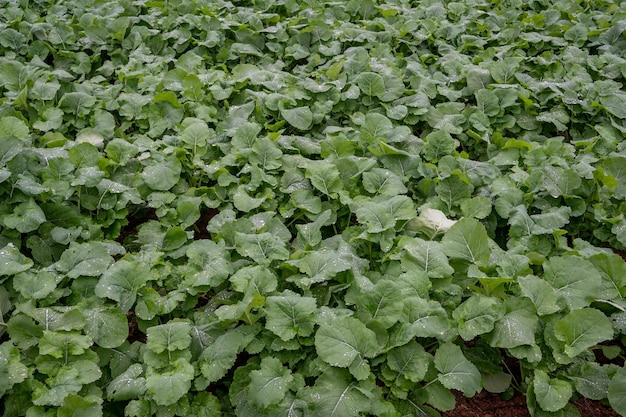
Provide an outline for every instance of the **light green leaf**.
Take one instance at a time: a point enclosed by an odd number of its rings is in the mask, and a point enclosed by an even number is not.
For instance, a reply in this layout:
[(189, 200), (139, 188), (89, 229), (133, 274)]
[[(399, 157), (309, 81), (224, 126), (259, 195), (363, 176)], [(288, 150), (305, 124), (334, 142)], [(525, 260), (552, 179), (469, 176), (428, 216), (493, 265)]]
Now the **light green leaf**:
[(172, 156), (160, 161), (146, 167), (141, 174), (142, 178), (151, 189), (159, 191), (166, 191), (172, 188), (179, 180), (182, 169), (181, 164), (178, 159)]
[(465, 396), (471, 397), (481, 389), (481, 376), (476, 366), (466, 359), (459, 347), (451, 343), (446, 343), (439, 346), (435, 354), (434, 361), (435, 367), (440, 373), (437, 378), (446, 388), (459, 390), (463, 392)]
[(381, 141), (385, 142), (389, 133), (393, 130), (393, 123), (385, 116), (378, 113), (369, 113), (365, 116), (363, 125), (361, 127), (361, 133), (360, 137), (368, 144), (373, 144)]
[(310, 180), (312, 185), (318, 190), (327, 195), (334, 198), (337, 192), (342, 190), (343, 186), (340, 178), (338, 169), (334, 164), (321, 160), (308, 161), (306, 168), (306, 177)]
[(502, 317), (504, 310), (502, 303), (495, 298), (478, 295), (473, 295), (456, 308), (452, 313), (453, 317), (458, 324), (458, 331), (460, 336), (467, 341), (471, 340), (477, 336), (491, 331), (494, 327), (494, 323)]
[(101, 402), (96, 399), (86, 399), (77, 395), (70, 394), (64, 399), (63, 404), (57, 411), (57, 417), (101, 417), (103, 414), (102, 406)]
[(457, 221), (448, 219), (442, 211), (435, 209), (427, 208), (423, 208), (418, 217), (410, 221), (407, 226), (410, 230), (423, 233), (431, 239), (448, 231)]
[(274, 260), (286, 260), (289, 256), (289, 252), (285, 245), (285, 241), (279, 237), (271, 233), (266, 232), (258, 234), (248, 234), (237, 232), (235, 234), (235, 248), (240, 255), (248, 257), (259, 263), (268, 263)]
[(58, 107), (66, 113), (74, 114), (80, 116), (84, 116), (88, 114), (96, 103), (96, 98), (92, 95), (82, 92), (70, 92), (64, 94), (59, 101)]
[(617, 370), (617, 371), (611, 380), (608, 387), (608, 399), (611, 406), (616, 411), (621, 415), (626, 415), (626, 368), (622, 367)]
[(146, 383), (145, 378), (140, 376), (143, 374), (143, 368), (141, 364), (135, 363), (130, 366), (127, 370), (112, 380), (106, 387), (107, 397), (108, 398), (114, 401), (127, 401), (133, 399), (138, 399), (146, 390)]
[(558, 297), (564, 300), (571, 310), (580, 309), (588, 306), (600, 293), (602, 286), (602, 279), (598, 270), (595, 269), (591, 263), (579, 257), (573, 256), (565, 256), (563, 257), (552, 257), (543, 265), (544, 273), (544, 278), (555, 290)]
[(0, 396), (4, 396), (7, 391), (14, 385), (23, 382), (29, 374), (28, 368), (20, 362), (20, 351), (10, 343), (2, 343), (0, 346)]
[(392, 172), (386, 169), (374, 168), (362, 174), (363, 182), (363, 187), (369, 192), (376, 195), (387, 196), (393, 196), (406, 193), (407, 189), (404, 184), (401, 178)]
[(348, 373), (344, 370), (333, 368), (328, 368), (317, 379), (313, 388), (308, 391), (308, 398), (312, 406), (311, 413), (317, 417), (358, 417), (363, 412), (367, 411), (370, 405), (371, 401), (353, 380)]
[(423, 150), (424, 156), (429, 162), (436, 162), (444, 156), (452, 154), (456, 146), (453, 138), (448, 132), (441, 130), (437, 130), (427, 135), (425, 138), (426, 143)]
[(534, 275), (528, 275), (517, 278), (518, 283), (524, 296), (529, 298), (535, 306), (538, 315), (546, 315), (554, 313), (561, 309), (557, 301), (557, 295), (553, 287), (546, 281)]
[(208, 347), (203, 351), (198, 361), (202, 375), (209, 383), (217, 381), (224, 377), (230, 368), (234, 365), (238, 354), (255, 338), (255, 333), (245, 328), (240, 327), (231, 330), (220, 336)]
[(7, 228), (14, 229), (21, 233), (27, 233), (38, 229), (46, 220), (46, 216), (42, 209), (37, 204), (34, 199), (30, 198), (30, 199), (18, 205), (13, 209), (11, 214), (3, 216), (2, 222)]
[(100, 307), (83, 310), (83, 314), (85, 317), (85, 332), (90, 335), (95, 343), (104, 348), (115, 348), (121, 345), (127, 339), (129, 331), (127, 317), (122, 311), (116, 308), (104, 308)]
[(285, 341), (293, 339), (296, 335), (306, 337), (313, 333), (315, 321), (315, 314), (317, 310), (316, 299), (311, 297), (304, 297), (294, 294), (295, 295), (273, 296), (267, 297), (265, 306), (266, 316), (266, 328), (268, 329)]
[(533, 388), (537, 402), (542, 409), (549, 412), (555, 412), (566, 406), (572, 395), (572, 388), (569, 382), (560, 379), (550, 378), (543, 370), (535, 370), (535, 373), (533, 383)]
[(146, 391), (157, 405), (164, 406), (174, 404), (188, 392), (191, 386), (191, 381), (194, 377), (194, 367), (183, 359), (178, 359), (171, 364), (172, 368), (169, 372), (158, 373), (149, 366), (146, 375)]
[(410, 342), (402, 346), (395, 348), (387, 353), (387, 363), (389, 368), (397, 372), (398, 376), (405, 378), (416, 383), (423, 380), (430, 364), (432, 360), (432, 356), (426, 352), (424, 348), (412, 339)]
[[(328, 323), (322, 323), (316, 333), (315, 338), (315, 342), (316, 350), (321, 359), (333, 366), (342, 367), (351, 367), (355, 366), (369, 369), (366, 358), (372, 357), (378, 350), (375, 333), (369, 329), (360, 321), (351, 317), (344, 317), (333, 320)], [(350, 370), (354, 375), (354, 370)]]
[(565, 354), (572, 358), (601, 342), (609, 340), (613, 337), (613, 330), (611, 322), (603, 313), (596, 309), (592, 308), (584, 308), (569, 313), (555, 324), (554, 328), (554, 332), (557, 339), (564, 343), (564, 350)]
[(188, 322), (169, 321), (168, 323), (156, 326), (149, 327), (146, 332), (147, 338), (147, 347), (157, 354), (166, 351), (182, 350), (188, 348), (191, 343), (191, 328)]
[(49, 355), (58, 359), (67, 357), (67, 355), (81, 355), (92, 345), (92, 341), (91, 337), (78, 334), (73, 332), (44, 330), (43, 335), (40, 340), (39, 345), (39, 351), (40, 355)]
[(399, 321), (404, 306), (401, 288), (392, 281), (388, 280), (384, 280), (377, 283), (374, 287), (368, 288), (363, 288), (356, 299), (356, 303), (359, 317), (367, 322), (372, 321), (386, 329), (390, 327)]
[(380, 98), (385, 92), (385, 84), (384, 80), (382, 76), (376, 73), (370, 72), (362, 72), (356, 77), (356, 82), (360, 89), (365, 95), (370, 96), (375, 96)]
[(618, 254), (605, 254), (603, 253), (592, 256), (589, 260), (600, 272), (603, 280), (603, 289), (601, 297), (607, 299), (620, 299), (625, 291), (626, 285), (626, 263)]
[(277, 404), (284, 398), (290, 385), (294, 378), (290, 370), (282, 366), (281, 361), (272, 357), (262, 358), (260, 369), (250, 372), (250, 381), (248, 397), (254, 406), (264, 409), (272, 405)]
[(80, 276), (98, 276), (102, 274), (114, 263), (114, 259), (109, 253), (105, 246), (97, 242), (89, 242), (91, 243), (71, 244), (69, 248), (65, 250), (55, 265), (55, 269), (66, 274), (71, 278), (77, 278)]
[(138, 291), (150, 280), (155, 279), (147, 265), (137, 261), (120, 260), (113, 265), (103, 274), (95, 288), (95, 293), (98, 297), (105, 298), (109, 298), (119, 303), (119, 308), (123, 311), (128, 311), (135, 303)]
[(455, 223), (446, 233), (442, 240), (442, 245), (444, 253), (451, 258), (462, 259), (479, 265), (487, 262), (489, 257), (489, 246), (487, 233), (483, 225), (475, 219), (469, 218), (464, 218)]
[(534, 312), (522, 308), (508, 312), (495, 323), (494, 329), (489, 338), (490, 346), (510, 349), (525, 345), (535, 345), (535, 334), (538, 323), (538, 319)]
[(65, 398), (71, 394), (77, 394), (81, 389), (83, 385), (79, 370), (75, 368), (65, 366), (60, 369), (54, 378), (47, 381), (48, 386), (40, 384), (34, 386), (32, 400), (33, 404), (41, 406), (61, 406)]
[(428, 241), (418, 238), (414, 238), (405, 242), (402, 247), (404, 254), (401, 258), (404, 270), (407, 270), (416, 267), (427, 273), (430, 278), (442, 278), (453, 275), (454, 269), (449, 265), (447, 256), (444, 254), (440, 243), (436, 241)]
[(308, 130), (312, 126), (313, 120), (313, 114), (308, 106), (299, 107), (288, 109), (281, 107), (280, 112), (283, 118), (291, 125), (296, 128), (300, 130)]

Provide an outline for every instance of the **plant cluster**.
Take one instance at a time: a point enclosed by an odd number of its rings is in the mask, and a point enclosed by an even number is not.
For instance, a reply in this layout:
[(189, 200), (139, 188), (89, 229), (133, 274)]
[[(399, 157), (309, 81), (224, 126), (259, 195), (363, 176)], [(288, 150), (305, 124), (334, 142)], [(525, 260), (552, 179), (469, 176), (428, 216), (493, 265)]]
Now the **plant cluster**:
[(623, 362), (626, 327), (626, 263), (615, 251), (626, 250), (626, 6), (610, 0), (425, 0), (240, 0), (0, 0), (0, 411), (4, 417), (131, 416), (207, 416), (426, 417), (455, 407), (454, 389), (469, 397), (484, 389), (505, 395), (524, 390), (533, 417), (580, 416), (571, 401), (579, 397), (605, 401), (626, 416), (626, 372)]

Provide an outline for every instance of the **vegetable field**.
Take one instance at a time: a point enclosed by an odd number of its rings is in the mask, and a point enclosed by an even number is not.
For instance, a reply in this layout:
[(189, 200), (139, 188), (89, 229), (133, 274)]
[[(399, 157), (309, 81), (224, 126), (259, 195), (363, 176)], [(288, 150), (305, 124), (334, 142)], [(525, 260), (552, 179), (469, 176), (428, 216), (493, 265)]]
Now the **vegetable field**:
[(455, 394), (471, 397), (484, 390), (507, 398), (522, 391), (532, 417), (580, 417), (573, 402), (581, 398), (602, 402), (626, 417), (626, 261), (626, 3), (604, 0), (342, 0), (155, 0), (0, 0), (0, 414), (5, 417), (134, 416), (432, 417), (455, 408)]

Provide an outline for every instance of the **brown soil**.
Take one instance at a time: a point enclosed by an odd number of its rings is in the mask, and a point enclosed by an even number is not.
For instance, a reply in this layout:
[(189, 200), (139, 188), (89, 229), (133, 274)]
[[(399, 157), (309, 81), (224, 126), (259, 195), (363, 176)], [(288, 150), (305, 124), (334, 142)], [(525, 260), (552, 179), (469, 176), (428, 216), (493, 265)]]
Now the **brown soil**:
[[(442, 414), (442, 417), (531, 417), (527, 408), (526, 399), (522, 394), (518, 394), (509, 400), (502, 400), (499, 395), (484, 391), (471, 398), (466, 398), (460, 393), (456, 393), (456, 399), (457, 401), (455, 409)], [(617, 413), (609, 407), (599, 402), (581, 398), (574, 402), (583, 417), (620, 417)]]

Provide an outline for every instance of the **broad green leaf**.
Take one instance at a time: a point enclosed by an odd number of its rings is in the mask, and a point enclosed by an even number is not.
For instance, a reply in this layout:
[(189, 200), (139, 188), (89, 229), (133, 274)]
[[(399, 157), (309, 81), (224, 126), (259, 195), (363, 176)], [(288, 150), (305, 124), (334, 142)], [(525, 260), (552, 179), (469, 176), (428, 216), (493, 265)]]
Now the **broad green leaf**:
[(109, 253), (105, 246), (97, 242), (90, 243), (71, 244), (69, 248), (64, 251), (59, 260), (55, 265), (57, 270), (65, 273), (71, 278), (76, 278), (80, 276), (98, 276), (102, 274), (114, 263), (114, 259)]
[(196, 240), (187, 247), (186, 254), (189, 259), (190, 264), (194, 266), (198, 271), (190, 275), (185, 281), (188, 286), (201, 288), (204, 287), (216, 287), (226, 280), (234, 271), (233, 265), (230, 261), (230, 254), (225, 248), (224, 242), (216, 243), (210, 240)]
[(487, 233), (483, 225), (475, 219), (469, 218), (464, 218), (455, 223), (446, 233), (442, 240), (443, 251), (448, 257), (452, 258), (465, 260), (479, 265), (487, 262), (489, 257), (489, 245)]
[(106, 348), (115, 348), (121, 345), (127, 339), (129, 331), (127, 317), (122, 311), (116, 308), (106, 308), (99, 307), (82, 310), (86, 320), (85, 325), (85, 332), (90, 335), (94, 342), (101, 347)]
[(416, 383), (423, 380), (430, 364), (432, 360), (432, 356), (426, 352), (424, 348), (413, 340), (402, 346), (395, 348), (387, 353), (387, 363), (390, 369), (396, 371), (398, 375), (411, 381)]
[(544, 271), (544, 278), (556, 291), (557, 297), (562, 298), (571, 310), (580, 309), (588, 306), (599, 295), (602, 285), (602, 279), (599, 272), (595, 269), (591, 263), (579, 257), (573, 256), (565, 256), (563, 257), (552, 257), (543, 265)]
[(179, 180), (182, 169), (181, 164), (175, 157), (169, 157), (162, 161), (160, 161), (146, 167), (141, 174), (142, 178), (151, 189), (159, 191), (166, 191), (172, 188)]
[(312, 251), (304, 256), (298, 264), (300, 272), (306, 274), (308, 278), (306, 281), (308, 285), (314, 283), (323, 282), (332, 278), (339, 273), (351, 269), (354, 265), (354, 254), (347, 245), (343, 245), (338, 248), (332, 248), (328, 246), (324, 246), (318, 250)]
[(590, 308), (583, 308), (583, 309), (572, 311), (556, 323), (554, 327), (554, 332), (557, 339), (564, 343), (564, 350), (565, 354), (572, 358), (601, 342), (609, 340), (613, 337), (613, 329), (610, 320), (603, 313), (596, 309)]
[(271, 233), (249, 234), (235, 232), (235, 246), (238, 253), (243, 256), (246, 256), (261, 264), (270, 262), (273, 260), (284, 260), (288, 258), (289, 252), (285, 246), (286, 242), (279, 237)]
[(501, 303), (496, 298), (477, 295), (473, 295), (452, 312), (452, 316), (458, 325), (458, 331), (460, 336), (467, 341), (474, 339), (478, 335), (490, 332), (494, 327), (494, 323), (502, 317), (504, 309)]
[(618, 254), (603, 254), (605, 253), (592, 256), (589, 260), (600, 272), (603, 280), (603, 290), (601, 296), (602, 298), (611, 299), (620, 299), (622, 296), (626, 287), (626, 263)]
[(188, 322), (169, 321), (168, 323), (156, 326), (149, 327), (146, 332), (147, 336), (147, 347), (155, 353), (160, 353), (166, 351), (170, 351), (187, 349), (191, 342), (191, 328)]
[(149, 280), (155, 279), (150, 270), (145, 264), (135, 261), (120, 260), (113, 265), (103, 274), (95, 288), (95, 293), (98, 297), (111, 299), (118, 302), (120, 310), (124, 311), (128, 311), (135, 303), (138, 291), (145, 286)]
[(96, 104), (97, 99), (92, 95), (82, 92), (70, 92), (64, 94), (59, 101), (58, 107), (66, 113), (70, 113), (79, 116), (84, 116), (88, 114), (93, 106)]
[(385, 142), (388, 134), (390, 134), (393, 128), (392, 122), (384, 115), (377, 113), (369, 113), (364, 117), (364, 122), (361, 127), (361, 133), (360, 138), (368, 144), (373, 144), (379, 141)]
[(268, 357), (261, 360), (260, 370), (251, 371), (250, 376), (249, 394), (248, 396), (254, 406), (264, 409), (272, 405), (277, 404), (284, 398), (290, 385), (294, 378), (290, 370), (282, 365), (281, 361), (275, 358)]
[(38, 229), (46, 220), (46, 215), (39, 205), (31, 197), (28, 201), (21, 203), (14, 208), (11, 214), (3, 216), (2, 222), (7, 228), (14, 229), (21, 233), (27, 233)]
[(408, 270), (413, 267), (417, 267), (427, 273), (430, 278), (442, 278), (451, 276), (454, 270), (448, 263), (448, 259), (444, 254), (440, 243), (436, 241), (426, 241), (419, 238), (414, 238), (405, 242), (402, 247), (404, 254), (401, 258), (404, 269)]
[(365, 95), (370, 96), (375, 96), (380, 98), (385, 92), (385, 83), (383, 78), (381, 75), (371, 72), (362, 72), (356, 77), (356, 82), (360, 89)]
[(353, 381), (350, 375), (344, 370), (333, 368), (329, 368), (318, 377), (313, 388), (308, 391), (308, 398), (312, 407), (312, 415), (323, 417), (356, 417), (369, 408), (370, 400), (363, 392)]
[(572, 395), (572, 386), (566, 381), (555, 378), (550, 378), (543, 370), (535, 370), (533, 384), (533, 388), (537, 402), (542, 409), (549, 412), (555, 412), (566, 406)]
[(451, 329), (451, 321), (448, 316), (445, 309), (438, 302), (415, 297), (412, 297), (405, 300), (402, 320), (411, 323), (417, 337), (435, 337), (444, 339)]
[(2, 269), (0, 271), (0, 275), (12, 275), (29, 270), (33, 265), (33, 261), (21, 254), (17, 247), (13, 244), (9, 243), (0, 250), (0, 265), (2, 265)]
[(585, 362), (578, 365), (571, 366), (568, 370), (568, 377), (572, 380), (577, 391), (586, 398), (597, 400), (605, 399), (609, 390), (610, 379), (607, 368), (596, 363)]
[(481, 376), (476, 366), (466, 359), (459, 347), (451, 343), (446, 343), (439, 346), (434, 357), (434, 362), (436, 369), (440, 372), (437, 378), (447, 389), (456, 389), (462, 391), (464, 395), (470, 397), (476, 394), (481, 388)]
[(0, 346), (0, 396), (4, 396), (7, 391), (14, 385), (23, 382), (29, 374), (28, 368), (20, 362), (20, 351), (10, 343), (2, 343)]
[(406, 193), (407, 189), (400, 177), (399, 177), (391, 171), (379, 168), (373, 168), (373, 169), (364, 173), (362, 177), (363, 179), (363, 187), (369, 192), (376, 195), (393, 196)]
[[(520, 346), (529, 345), (534, 345), (536, 341), (534, 336), (538, 326), (538, 319), (536, 314), (526, 308), (522, 308), (508, 312), (495, 323), (493, 331), (488, 338), (490, 345), (495, 347), (512, 349)], [(522, 303), (521, 307), (527, 307), (527, 305)]]
[(611, 406), (617, 412), (622, 415), (626, 414), (626, 368), (622, 367), (617, 370), (617, 371), (611, 380), (608, 387), (608, 399)]
[(277, 278), (274, 272), (270, 269), (266, 267), (257, 265), (240, 268), (234, 275), (232, 275), (229, 279), (232, 284), (232, 288), (236, 291), (243, 293), (249, 292), (251, 290), (260, 294), (268, 294), (274, 292), (277, 286)]
[(112, 380), (106, 387), (107, 397), (108, 398), (115, 401), (127, 401), (133, 399), (138, 399), (146, 390), (146, 383), (145, 378), (141, 376), (143, 373), (143, 368), (141, 364), (135, 363), (130, 366), (127, 370)]
[(102, 405), (100, 401), (94, 398), (86, 399), (77, 395), (70, 394), (64, 399), (63, 404), (57, 411), (57, 417), (101, 417), (103, 414)]
[(169, 372), (159, 373), (149, 367), (146, 373), (146, 378), (145, 382), (146, 388), (146, 392), (157, 405), (164, 406), (174, 404), (182, 398), (189, 390), (191, 386), (191, 382), (194, 377), (194, 367), (183, 359), (178, 359), (171, 364), (172, 369)]
[[(315, 338), (315, 342), (316, 350), (321, 359), (333, 366), (342, 367), (353, 367), (369, 369), (366, 358), (374, 356), (378, 349), (375, 333), (369, 329), (360, 321), (351, 317), (344, 317), (333, 320), (328, 323), (322, 323), (316, 333)], [(355, 373), (352, 368), (351, 373)], [(362, 369), (358, 369), (360, 374)]]
[(472, 217), (478, 219), (483, 219), (487, 217), (491, 213), (492, 209), (492, 204), (489, 198), (483, 196), (479, 196), (473, 198), (465, 199), (460, 202), (460, 208), (462, 213), (464, 217)]
[(392, 281), (388, 280), (384, 280), (377, 283), (374, 287), (368, 288), (363, 288), (356, 299), (359, 317), (366, 320), (366, 322), (372, 321), (387, 329), (399, 321), (404, 306), (401, 288)]
[(217, 381), (224, 377), (230, 368), (234, 365), (238, 355), (254, 338), (255, 334), (247, 329), (238, 328), (231, 330), (220, 336), (208, 347), (203, 352), (198, 361), (201, 372), (203, 376), (209, 383)]
[(83, 385), (80, 374), (80, 370), (66, 366), (60, 369), (54, 378), (47, 381), (48, 386), (42, 385), (34, 385), (32, 400), (33, 404), (41, 406), (61, 406), (65, 398), (71, 394), (78, 394)]
[(39, 351), (40, 355), (49, 355), (58, 359), (65, 358), (69, 355), (77, 356), (82, 354), (93, 344), (91, 337), (78, 334), (74, 332), (44, 330), (43, 335), (39, 343)]
[(16, 275), (13, 280), (13, 287), (22, 294), (24, 298), (40, 299), (44, 298), (50, 294), (56, 287), (61, 278), (54, 274), (47, 271), (36, 271), (38, 272), (27, 271)]
[(560, 310), (561, 308), (558, 303), (557, 295), (553, 287), (546, 281), (534, 275), (528, 275), (517, 278), (518, 283), (524, 296), (529, 298), (534, 303), (538, 315), (546, 315), (554, 313)]
[(331, 197), (335, 196), (337, 192), (342, 190), (343, 186), (339, 176), (339, 172), (336, 166), (334, 164), (321, 160), (323, 161), (311, 161), (307, 162), (306, 171), (306, 177), (310, 180), (312, 185), (318, 190)]
[(296, 128), (300, 130), (306, 131), (312, 126), (313, 120), (313, 114), (311, 110), (308, 106), (298, 107), (289, 109), (283, 108), (280, 109), (281, 116), (291, 125)]
[(285, 341), (292, 339), (297, 336), (301, 336), (306, 337), (313, 333), (315, 321), (315, 314), (317, 310), (316, 300), (311, 297), (304, 297), (294, 294), (295, 295), (273, 296), (267, 297), (265, 306), (266, 316), (266, 328), (268, 329)]
[(611, 176), (615, 181), (615, 186), (612, 191), (616, 198), (626, 199), (626, 157), (618, 156), (607, 158), (602, 162), (601, 166), (605, 173)]

